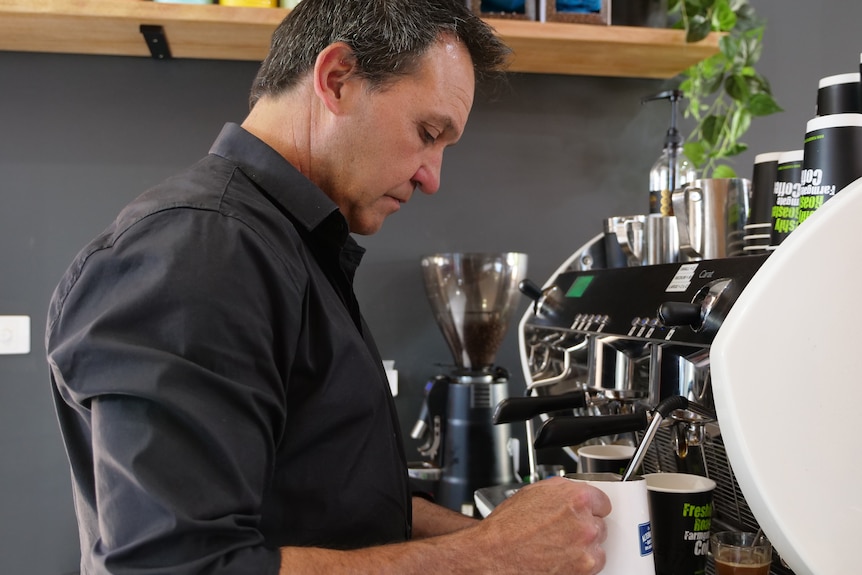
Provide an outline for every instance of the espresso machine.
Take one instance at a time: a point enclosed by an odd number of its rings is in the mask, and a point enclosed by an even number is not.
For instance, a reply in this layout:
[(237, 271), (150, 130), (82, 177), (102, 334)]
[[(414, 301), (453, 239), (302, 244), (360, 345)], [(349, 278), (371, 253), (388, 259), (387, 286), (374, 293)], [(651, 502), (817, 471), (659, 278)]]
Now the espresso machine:
[(517, 288), (526, 274), (527, 257), (524, 253), (439, 253), (422, 258), (421, 266), (426, 292), (435, 318), (452, 354), (454, 365), (428, 382), (420, 415), (410, 435), (423, 443), (418, 449), (423, 458), (421, 462), (411, 464), (409, 470), (411, 477), (431, 482), (437, 503), (469, 515), (474, 515), (474, 491), (481, 487), (512, 482), (514, 478), (512, 459), (510, 455), (511, 432), (509, 425), (494, 425), (492, 418), (495, 406), (508, 397), (509, 373), (505, 368), (495, 365), (495, 357), (521, 296)]
[[(710, 354), (712, 342), (738, 297), (770, 255), (745, 256), (674, 263), (607, 267), (609, 246), (616, 246), (607, 229), (573, 254), (541, 287), (527, 284), (523, 289), (535, 302), (524, 314), (518, 329), (522, 366), (531, 396), (549, 399), (581, 389), (587, 394), (586, 409), (540, 416), (539, 421), (526, 428), (534, 449), (530, 454), (530, 477), (536, 475), (536, 454), (547, 447), (561, 448), (572, 460), (571, 472), (576, 469), (576, 448), (591, 436), (587, 433), (596, 427), (579, 422), (594, 417), (588, 406), (610, 401), (629, 403), (631, 413), (639, 413), (675, 395), (688, 399), (687, 407), (670, 412), (651, 440), (643, 462), (643, 473), (680, 472), (707, 476), (715, 480), (713, 529), (756, 530), (760, 528), (741, 490), (726, 453), (714, 401)], [(631, 417), (629, 423), (638, 443), (642, 442), (648, 419)], [(771, 573), (777, 575), (792, 574), (777, 557)]]
[[(857, 485), (861, 454), (855, 418), (841, 416), (841, 405), (856, 405), (862, 398), (858, 373), (856, 328), (862, 320), (862, 309), (858, 304), (858, 268), (845, 259), (862, 248), (855, 220), (862, 211), (862, 178), (820, 208), (774, 251), (754, 255), (688, 260), (656, 264), (620, 257), (620, 238), (609, 227), (571, 255), (541, 287), (525, 281), (521, 289), (534, 301), (519, 323), (519, 345), (527, 392), (521, 413), (535, 419), (527, 427), (532, 481), (537, 478), (537, 453), (548, 447), (560, 448), (571, 458), (571, 472), (576, 468), (576, 446), (608, 429), (591, 424), (590, 406), (614, 399), (628, 399), (634, 414), (673, 398), (685, 397), (686, 405), (669, 413), (649, 438), (645, 438), (646, 416), (628, 421), (640, 446), (647, 446), (642, 473), (681, 472), (708, 476), (716, 482), (711, 530), (762, 531), (774, 545), (771, 575), (796, 575), (855, 572), (858, 567), (853, 544), (862, 512), (862, 492)], [(489, 514), (500, 501), (518, 491), (516, 484), (479, 491)], [(561, 412), (555, 400), (581, 393), (585, 399), (579, 407)], [(710, 561), (706, 573), (715, 573)]]

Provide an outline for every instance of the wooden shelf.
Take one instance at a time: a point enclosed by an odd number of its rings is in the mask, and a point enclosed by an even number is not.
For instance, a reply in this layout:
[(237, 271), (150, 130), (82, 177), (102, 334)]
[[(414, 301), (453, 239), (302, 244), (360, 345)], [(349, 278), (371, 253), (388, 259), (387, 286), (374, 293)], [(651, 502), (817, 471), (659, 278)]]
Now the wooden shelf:
[[(162, 26), (173, 57), (188, 58), (260, 61), (266, 55), (271, 34), (287, 12), (283, 9), (157, 3), (141, 0), (0, 0), (0, 50), (13, 51), (113, 55), (149, 57), (150, 52), (140, 31), (141, 24)], [(650, 78), (669, 78), (718, 51), (718, 35), (713, 35), (695, 44), (686, 43), (682, 32), (676, 30), (501, 19), (487, 19), (515, 53), (509, 70), (519, 72)]]

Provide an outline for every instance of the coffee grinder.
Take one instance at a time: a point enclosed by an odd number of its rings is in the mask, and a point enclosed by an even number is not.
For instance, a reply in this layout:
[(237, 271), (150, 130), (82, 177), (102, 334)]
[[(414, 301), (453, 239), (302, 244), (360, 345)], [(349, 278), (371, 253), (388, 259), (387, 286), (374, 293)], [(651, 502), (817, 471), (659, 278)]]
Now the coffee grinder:
[(514, 480), (512, 460), (508, 452), (511, 436), (510, 425), (493, 425), (493, 413), (497, 404), (508, 397), (508, 371), (493, 363), (519, 298), (518, 284), (526, 275), (527, 255), (519, 253), (441, 253), (422, 258), (421, 265), (425, 288), (434, 315), (454, 358), (454, 367), (445, 373), (439, 374), (427, 384), (425, 398), (420, 415), (410, 436), (425, 443), (417, 449), (426, 459), (421, 466), (410, 465), (413, 478), (432, 479), (437, 503), (473, 516), (474, 493), (477, 488), (509, 483)]

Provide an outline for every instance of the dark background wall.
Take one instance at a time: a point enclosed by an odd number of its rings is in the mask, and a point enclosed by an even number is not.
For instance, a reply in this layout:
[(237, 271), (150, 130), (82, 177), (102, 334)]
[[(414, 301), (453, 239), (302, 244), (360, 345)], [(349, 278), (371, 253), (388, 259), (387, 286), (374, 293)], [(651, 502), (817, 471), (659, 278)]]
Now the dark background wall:
[[(242, 121), (248, 89), (256, 64), (209, 61), (154, 61), (147, 59), (12, 53), (0, 53), (0, 315), (22, 314), (32, 316), (31, 354), (0, 356), (0, 573), (36, 575), (66, 574), (77, 570), (78, 548), (67, 466), (51, 404), (43, 346), (46, 306), (56, 282), (78, 249), (105, 226), (125, 203), (151, 185), (203, 155), (225, 121)], [(647, 211), (647, 172), (659, 153), (669, 111), (664, 103), (641, 107), (640, 97), (673, 85), (663, 81), (514, 74), (508, 89), (495, 100), (478, 99), (461, 144), (447, 152), (441, 191), (432, 198), (419, 194), (375, 236), (359, 239), (370, 251), (357, 279), (357, 291), (384, 357), (395, 360), (400, 377), (399, 409), (405, 430), (413, 423), (426, 380), (453, 362), (427, 303), (419, 271), (420, 256), (439, 251), (520, 251), (529, 254), (529, 276), (542, 283), (567, 256), (601, 230), (602, 217)], [(739, 174), (748, 176), (755, 153), (801, 148), (806, 121), (813, 115), (817, 80), (823, 76), (859, 70), (861, 5), (840, 0), (754, 0), (753, 5), (768, 22), (762, 66), (785, 113), (755, 121), (746, 140), (751, 148), (735, 162)], [(496, 359), (513, 373), (513, 394), (523, 390), (514, 326), (527, 304), (523, 302)]]

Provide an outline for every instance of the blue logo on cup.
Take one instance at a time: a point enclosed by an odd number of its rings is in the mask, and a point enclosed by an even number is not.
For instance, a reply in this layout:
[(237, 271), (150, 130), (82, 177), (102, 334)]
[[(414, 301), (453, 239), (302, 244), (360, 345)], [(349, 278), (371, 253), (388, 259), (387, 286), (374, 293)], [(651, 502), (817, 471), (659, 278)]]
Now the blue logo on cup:
[(638, 528), (640, 543), (640, 556), (646, 556), (653, 553), (653, 549), (651, 533), (651, 525), (648, 521), (647, 523), (639, 524)]

